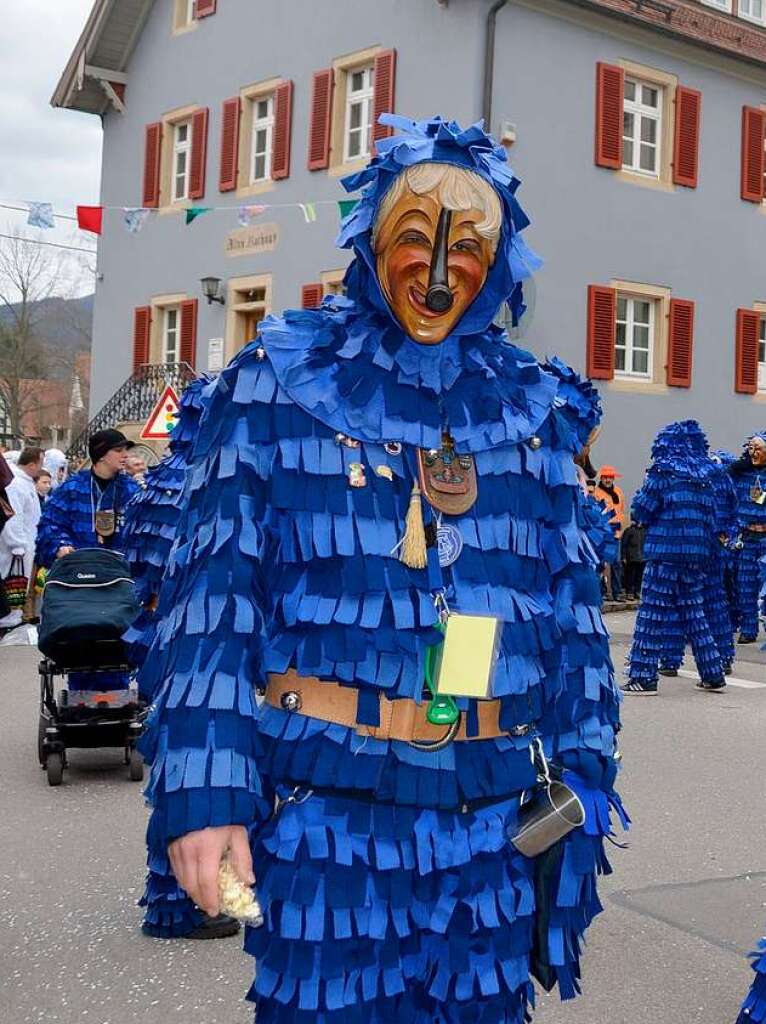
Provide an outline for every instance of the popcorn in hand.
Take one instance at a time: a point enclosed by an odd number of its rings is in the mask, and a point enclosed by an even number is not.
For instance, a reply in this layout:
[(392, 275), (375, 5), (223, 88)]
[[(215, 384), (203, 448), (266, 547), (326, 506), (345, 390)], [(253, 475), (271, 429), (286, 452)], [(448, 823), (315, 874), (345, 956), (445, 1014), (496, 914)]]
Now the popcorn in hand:
[(263, 916), (260, 905), (256, 899), (252, 889), (241, 881), (228, 860), (224, 859), (221, 864), (219, 871), (218, 882), (221, 912), (244, 922), (254, 927), (260, 927), (263, 923)]

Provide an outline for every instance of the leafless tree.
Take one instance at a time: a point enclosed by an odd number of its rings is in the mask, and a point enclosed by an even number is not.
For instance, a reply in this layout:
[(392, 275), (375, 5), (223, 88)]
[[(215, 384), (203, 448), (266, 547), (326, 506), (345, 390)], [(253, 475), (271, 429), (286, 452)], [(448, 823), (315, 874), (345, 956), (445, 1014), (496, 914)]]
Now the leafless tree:
[(15, 439), (23, 439), (23, 418), (35, 409), (39, 399), (24, 381), (45, 377), (47, 370), (45, 348), (41, 340), (39, 329), (44, 307), (43, 301), (53, 294), (57, 277), (58, 259), (42, 246), (29, 241), (11, 229), (9, 238), (0, 239), (0, 380), (6, 403), (12, 433)]

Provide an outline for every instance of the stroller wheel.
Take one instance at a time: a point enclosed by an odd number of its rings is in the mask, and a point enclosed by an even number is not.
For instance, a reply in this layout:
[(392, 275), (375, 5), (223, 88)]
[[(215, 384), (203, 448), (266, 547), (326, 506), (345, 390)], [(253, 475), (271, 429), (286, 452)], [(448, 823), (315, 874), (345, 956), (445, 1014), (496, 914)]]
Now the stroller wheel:
[(142, 781), (144, 776), (144, 761), (142, 755), (136, 749), (132, 749), (130, 753), (129, 766), (129, 777), (131, 781), (138, 782)]
[(46, 734), (47, 720), (40, 714), (38, 724), (37, 745), (38, 759), (41, 767), (45, 768), (46, 762), (46, 755), (44, 749), (44, 743)]
[(60, 785), (63, 779), (63, 773), (64, 765), (63, 754), (59, 752), (48, 753), (46, 764), (47, 778), (50, 786), (56, 786)]

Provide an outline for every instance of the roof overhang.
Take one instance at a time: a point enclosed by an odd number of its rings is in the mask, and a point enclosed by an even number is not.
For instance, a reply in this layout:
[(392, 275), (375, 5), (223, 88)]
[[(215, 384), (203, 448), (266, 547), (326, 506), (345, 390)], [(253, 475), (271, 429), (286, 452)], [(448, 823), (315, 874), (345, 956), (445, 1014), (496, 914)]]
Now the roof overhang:
[(122, 112), (127, 75), (127, 65), (155, 0), (96, 0), (81, 35), (61, 77), (51, 100), (52, 106), (66, 108), (101, 115), (111, 106)]
[(751, 65), (766, 67), (766, 30), (739, 17), (705, 6), (695, 0), (568, 0), (581, 8), (598, 11), (630, 23), (643, 25), (669, 37), (689, 43)]

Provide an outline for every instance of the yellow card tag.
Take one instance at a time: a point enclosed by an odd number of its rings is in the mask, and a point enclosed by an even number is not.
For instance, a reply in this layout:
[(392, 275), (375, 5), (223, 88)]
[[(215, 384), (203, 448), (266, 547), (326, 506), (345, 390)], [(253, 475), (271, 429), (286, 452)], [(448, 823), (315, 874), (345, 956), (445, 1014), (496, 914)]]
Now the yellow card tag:
[(454, 613), (447, 619), (445, 635), (436, 672), (437, 691), (439, 695), (488, 699), (491, 695), (492, 685), (499, 645), (501, 621), (495, 617)]

